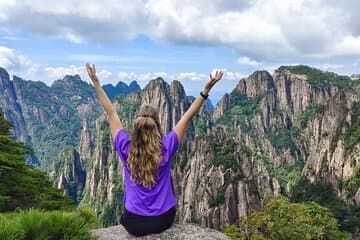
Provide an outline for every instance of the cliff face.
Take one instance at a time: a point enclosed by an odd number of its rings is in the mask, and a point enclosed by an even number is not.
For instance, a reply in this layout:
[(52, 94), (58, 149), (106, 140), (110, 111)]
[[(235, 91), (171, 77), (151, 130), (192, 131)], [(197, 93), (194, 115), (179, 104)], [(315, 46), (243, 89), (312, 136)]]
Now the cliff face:
[(14, 125), (14, 129), (15, 137), (23, 141), (34, 149), (34, 156), (42, 169), (49, 170), (55, 157), (67, 146), (76, 146), (79, 141), (82, 119), (86, 118), (93, 121), (98, 115), (100, 110), (95, 93), (90, 85), (82, 81), (79, 76), (66, 76), (62, 79), (54, 82), (50, 88), (41, 82), (25, 81), (18, 77), (14, 76), (11, 82), (9, 76), (4, 69), (0, 69), (0, 88), (1, 92), (0, 99), (0, 107), (4, 109), (5, 115)]
[[(26, 133), (25, 125), (25, 121), (22, 115), (22, 111), (20, 103), (17, 100), (17, 96), (15, 87), (13, 81), (10, 81), (9, 75), (6, 70), (0, 67), (0, 91), (2, 96), (0, 99), (0, 105), (5, 107), (3, 110), (7, 119), (14, 125), (14, 134), (16, 138), (21, 140), (27, 143), (26, 138), (23, 134)], [(13, 109), (14, 111), (9, 110)]]
[[(211, 114), (204, 107), (194, 119), (184, 142), (173, 160), (173, 179), (178, 200), (178, 220), (182, 222), (195, 222), (204, 226), (221, 229), (226, 223), (233, 223), (240, 217), (248, 215), (250, 211), (260, 208), (263, 200), (270, 194), (285, 194), (291, 196), (293, 188), (298, 187), (304, 177), (314, 183), (319, 181), (329, 183), (332, 189), (331, 194), (344, 200), (350, 205), (360, 204), (360, 144), (360, 85), (358, 81), (302, 66), (278, 68), (273, 76), (265, 71), (259, 71), (240, 81), (234, 90), (222, 98)], [(55, 165), (54, 178), (56, 183), (62, 186), (75, 184), (76, 197), (83, 203), (92, 206), (101, 217), (104, 225), (118, 224), (122, 205), (122, 167), (112, 146), (112, 142), (106, 116), (102, 114), (94, 121), (85, 116), (80, 123), (78, 142), (64, 155), (58, 152), (62, 163)], [(130, 132), (136, 112), (142, 104), (155, 106), (159, 111), (162, 129), (165, 134), (172, 129), (193, 101), (187, 97), (181, 84), (174, 80), (170, 85), (160, 78), (151, 81), (142, 91), (119, 97), (113, 102), (126, 129)], [(3, 100), (14, 110), (18, 101), (22, 110), (28, 113), (31, 108), (35, 116), (50, 128), (49, 117), (30, 104), (25, 104), (15, 86), (10, 92), (12, 81), (5, 81), (4, 72), (1, 76), (3, 89), (7, 89), (6, 96), (17, 96), (16, 100)], [(56, 110), (65, 118), (69, 114), (65, 109), (60, 108)], [(24, 115), (15, 110), (11, 117)], [(15, 130), (21, 135), (22, 129)], [(79, 109), (89, 109), (83, 105)], [(15, 120), (21, 123), (21, 117)]]

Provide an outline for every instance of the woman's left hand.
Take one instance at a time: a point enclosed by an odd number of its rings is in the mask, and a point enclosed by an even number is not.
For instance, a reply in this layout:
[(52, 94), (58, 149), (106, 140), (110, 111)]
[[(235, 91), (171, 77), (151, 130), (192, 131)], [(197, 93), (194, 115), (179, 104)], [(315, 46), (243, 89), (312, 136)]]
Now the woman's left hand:
[(96, 74), (96, 71), (95, 66), (93, 63), (92, 66), (88, 63), (87, 62), (86, 67), (87, 71), (90, 78), (95, 86), (100, 85), (100, 83)]
[(204, 94), (207, 95), (214, 85), (223, 77), (224, 73), (223, 71), (216, 71), (214, 75), (210, 74), (209, 80), (206, 84), (203, 91)]

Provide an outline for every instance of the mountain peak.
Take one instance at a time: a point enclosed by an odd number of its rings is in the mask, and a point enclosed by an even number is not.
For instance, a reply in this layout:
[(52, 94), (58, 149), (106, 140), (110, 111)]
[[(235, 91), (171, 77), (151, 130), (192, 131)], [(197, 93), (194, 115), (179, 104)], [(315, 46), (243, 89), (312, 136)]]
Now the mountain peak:
[(66, 75), (61, 79), (59, 79), (53, 82), (51, 86), (51, 88), (58, 88), (60, 87), (65, 89), (74, 88), (79, 88), (88, 87), (89, 85), (87, 82), (83, 81), (79, 75), (77, 74), (75, 75)]
[(0, 76), (4, 76), (2, 75), (6, 76), (4, 75), (9, 76), (8, 72), (4, 69), (5, 68), (0, 67)]
[(150, 89), (154, 88), (158, 86), (161, 88), (168, 88), (169, 86), (169, 84), (161, 77), (157, 77), (157, 78), (150, 80), (148, 84), (146, 85), (144, 89)]
[(73, 75), (65, 75), (63, 79), (63, 81), (83, 81), (79, 75), (77, 74)]
[(1, 86), (4, 86), (5, 89), (10, 83), (9, 75), (8, 73), (4, 68), (0, 67), (0, 89), (2, 88)]
[(134, 81), (131, 82), (129, 86), (129, 88), (136, 90), (136, 91), (141, 90), (141, 89), (138, 83), (134, 80)]

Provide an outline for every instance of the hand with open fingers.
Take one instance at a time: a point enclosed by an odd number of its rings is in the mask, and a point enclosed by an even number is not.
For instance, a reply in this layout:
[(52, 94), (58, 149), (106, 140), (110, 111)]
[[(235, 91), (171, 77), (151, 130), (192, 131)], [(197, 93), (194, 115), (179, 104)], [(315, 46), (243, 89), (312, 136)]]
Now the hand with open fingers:
[(216, 83), (223, 77), (224, 73), (223, 71), (216, 71), (214, 75), (210, 73), (210, 77), (209, 80), (205, 86), (204, 90), (205, 92), (203, 93), (207, 94)]
[(88, 74), (94, 85), (100, 85), (100, 83), (97, 77), (96, 72), (95, 66), (93, 63), (92, 66), (88, 63), (87, 62), (86, 67)]

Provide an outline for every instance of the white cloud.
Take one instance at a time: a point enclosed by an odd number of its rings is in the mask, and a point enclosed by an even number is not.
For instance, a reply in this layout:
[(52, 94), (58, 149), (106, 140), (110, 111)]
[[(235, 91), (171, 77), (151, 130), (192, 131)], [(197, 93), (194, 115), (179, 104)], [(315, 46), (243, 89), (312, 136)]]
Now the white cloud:
[(98, 73), (99, 77), (99, 78), (104, 79), (108, 79), (112, 76), (112, 72), (111, 72), (107, 70), (103, 69)]
[[(59, 1), (51, 0), (47, 1), (31, 0), (10, 1), (0, 0), (0, 29), (11, 29), (64, 38), (77, 43), (88, 41), (105, 43), (127, 40), (143, 34), (162, 42), (207, 45), (218, 45), (227, 46), (233, 49), (241, 56), (245, 56), (251, 59), (250, 64), (254, 63), (252, 59), (261, 59), (261, 62), (275, 60), (292, 60), (300, 58), (316, 59), (321, 58), (360, 56), (360, 16), (358, 12), (360, 5), (358, 0), (337, 1), (331, 0), (221, 0), (208, 1), (204, 0), (193, 1), (189, 0), (124, 0), (120, 1), (110, 0), (101, 1), (93, 0), (81, 0), (75, 1), (69, 0)], [(25, 22), (23, 16), (31, 20)]]
[(243, 56), (241, 57), (239, 57), (236, 61), (237, 64), (242, 65), (242, 64), (244, 65), (248, 65), (254, 67), (261, 65), (261, 63), (251, 59), (249, 57)]
[(15, 74), (22, 74), (26, 76), (33, 77), (35, 77), (37, 72), (39, 71), (40, 66), (32, 61), (27, 57), (23, 54), (19, 53), (13, 49), (3, 46), (0, 45), (0, 66), (4, 67), (8, 72), (9, 70), (10, 75)]
[(79, 74), (82, 79), (86, 81), (88, 79), (87, 76), (85, 68), (86, 67), (71, 65), (67, 67), (48, 67), (41, 69), (38, 73), (40, 77), (41, 75), (42, 81), (43, 81), (50, 85), (53, 81), (57, 79), (61, 79), (66, 75), (72, 75)]
[[(56, 0), (40, 1), (42, 0), (20, 0), (13, 4), (9, 4), (5, 1), (0, 1), (0, 22), (3, 28), (14, 29), (12, 28), (23, 30), (40, 34), (53, 36), (61, 38), (65, 38), (73, 42), (78, 43), (85, 41), (108, 42), (131, 39), (139, 33), (144, 31), (146, 23), (146, 14), (142, 0), (129, 0), (115, 1), (107, 0), (99, 2), (94, 0), (92, 1), (78, 0), (80, 1), (65, 0), (60, 2)], [(23, 19), (25, 15), (27, 20)]]
[[(78, 74), (85, 81), (91, 82), (89, 78), (86, 71), (85, 66), (78, 66), (74, 65), (54, 67), (46, 67), (39, 64), (33, 61), (26, 56), (13, 49), (0, 45), (0, 66), (4, 68), (8, 71), (10, 75), (16, 75), (20, 77), (25, 79), (38, 81), (39, 80), (44, 82), (48, 85), (51, 85), (53, 81), (63, 78), (66, 75), (73, 75)], [(118, 83), (116, 79), (112, 79), (112, 74), (109, 70), (103, 69), (97, 69), (98, 75), (104, 82), (111, 82), (114, 84)]]
[(173, 79), (181, 81), (185, 80), (198, 81), (202, 81), (206, 80), (209, 76), (209, 75), (201, 73), (191, 72), (181, 72), (183, 73), (178, 73), (170, 77)]
[(330, 71), (340, 71), (338, 70), (344, 68), (344, 64), (333, 64), (325, 63), (323, 64), (317, 65), (314, 67), (321, 69), (321, 70)]

